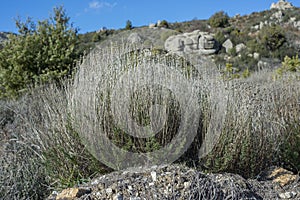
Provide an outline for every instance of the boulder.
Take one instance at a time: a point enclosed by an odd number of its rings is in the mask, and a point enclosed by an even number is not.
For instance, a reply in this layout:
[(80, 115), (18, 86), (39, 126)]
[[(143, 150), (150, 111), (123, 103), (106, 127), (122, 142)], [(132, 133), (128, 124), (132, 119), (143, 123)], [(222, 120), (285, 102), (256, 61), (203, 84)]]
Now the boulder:
[(89, 188), (68, 188), (66, 189), (65, 189), (60, 193), (57, 195), (55, 199), (58, 200), (72, 200), (76, 198), (82, 197), (83, 195), (91, 193), (91, 189)]
[(186, 54), (193, 53), (203, 55), (207, 55), (215, 53), (218, 50), (219, 46), (215, 40), (212, 34), (210, 34), (206, 32), (202, 32), (198, 30), (189, 33), (185, 33), (169, 37), (166, 41), (165, 44), (165, 49), (168, 51), (180, 54), (183, 54), (188, 53)]
[(280, 10), (272, 14), (271, 19), (274, 19), (280, 22), (282, 22), (284, 15), (284, 13)]
[(127, 39), (128, 42), (131, 43), (141, 43), (143, 41), (141, 37), (138, 33), (131, 33)]
[(236, 47), (236, 52), (239, 53), (243, 50), (247, 48), (245, 44), (241, 43), (237, 45), (236, 45), (235, 49)]
[(253, 58), (257, 60), (259, 59), (260, 55), (259, 53), (255, 52), (253, 54)]
[(156, 26), (156, 24), (152, 23), (150, 23), (149, 26), (149, 28), (155, 28)]
[(229, 53), (229, 50), (233, 48), (233, 44), (230, 39), (228, 39), (221, 45), (226, 49), (226, 53)]
[(294, 7), (291, 3), (286, 1), (287, 0), (280, 0), (276, 3), (272, 3), (270, 9), (274, 9), (283, 10), (287, 9), (294, 8)]

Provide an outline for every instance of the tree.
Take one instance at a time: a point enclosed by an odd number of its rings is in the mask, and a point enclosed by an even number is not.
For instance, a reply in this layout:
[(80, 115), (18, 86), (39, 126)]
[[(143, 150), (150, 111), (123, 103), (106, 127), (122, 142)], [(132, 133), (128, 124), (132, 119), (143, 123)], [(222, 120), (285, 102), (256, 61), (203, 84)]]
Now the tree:
[(159, 27), (169, 28), (169, 24), (166, 20), (162, 20), (159, 25)]
[(128, 21), (127, 19), (125, 29), (127, 30), (131, 30), (132, 28), (132, 23), (129, 19)]
[(220, 27), (224, 28), (225, 27), (229, 25), (229, 16), (224, 11), (220, 11), (216, 13), (209, 18), (208, 22), (210, 25), (210, 26), (215, 28)]
[(273, 51), (277, 49), (283, 45), (285, 43), (286, 39), (284, 32), (284, 30), (278, 25), (272, 24), (274, 25), (264, 27), (260, 32), (259, 35), (259, 37), (261, 41), (265, 48), (266, 48), (269, 50)]
[(53, 80), (57, 80), (69, 74), (70, 74), (76, 55), (74, 49), (77, 38), (77, 30), (72, 27), (69, 23), (70, 18), (67, 16), (63, 7), (58, 7), (54, 8), (54, 16), (51, 16), (49, 20), (39, 21), (36, 25), (29, 17), (24, 23), (19, 19), (16, 20), (16, 25), (20, 34), (16, 35), (10, 35), (9, 41), (4, 46), (0, 53), (0, 98), (8, 97), (13, 98), (21, 94), (29, 84), (35, 85), (40, 83), (44, 83)]

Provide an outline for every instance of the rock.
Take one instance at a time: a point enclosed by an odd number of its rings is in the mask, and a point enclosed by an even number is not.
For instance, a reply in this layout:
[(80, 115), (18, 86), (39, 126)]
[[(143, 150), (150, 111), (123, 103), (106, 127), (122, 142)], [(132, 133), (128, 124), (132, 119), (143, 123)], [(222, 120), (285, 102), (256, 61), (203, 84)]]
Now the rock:
[(243, 50), (247, 48), (246, 45), (245, 45), (242, 43), (241, 43), (237, 45), (236, 45), (235, 49), (236, 47), (236, 52), (239, 53)]
[(260, 22), (259, 27), (259, 29), (261, 29), (265, 26), (264, 22)]
[[(221, 173), (205, 174), (194, 169), (190, 169), (184, 166), (175, 165), (159, 166), (148, 168), (140, 168), (110, 173), (97, 178), (91, 182), (101, 185), (84, 185), (89, 187), (82, 192), (78, 192), (79, 188), (72, 188), (65, 190), (60, 194), (60, 199), (75, 199), (79, 200), (90, 199), (108, 199), (117, 200), (130, 199), (134, 200), (149, 199), (260, 199), (299, 199), (300, 189), (296, 182), (282, 187), (277, 183), (273, 181), (276, 177), (283, 173), (292, 175), (292, 173), (281, 168), (274, 167), (263, 172), (260, 179), (246, 179), (237, 174), (225, 173)], [(156, 178), (155, 184), (153, 181), (155, 175)], [(55, 198), (50, 199), (54, 200)]]
[(293, 24), (293, 26), (299, 30), (300, 30), (300, 21), (295, 21)]
[(155, 182), (157, 179), (157, 175), (155, 171), (152, 171), (151, 174), (152, 180)]
[(233, 48), (233, 44), (230, 39), (228, 39), (221, 45), (226, 49), (226, 53), (229, 53), (229, 50)]
[(68, 188), (66, 189), (65, 189), (60, 193), (56, 196), (56, 200), (72, 200), (76, 198), (78, 198), (86, 194), (87, 194), (91, 193), (91, 189), (89, 188)]
[(277, 195), (282, 199), (291, 199), (295, 197), (296, 197), (297, 193), (292, 191), (292, 192), (279, 193), (281, 194)]
[(113, 197), (113, 200), (123, 200), (123, 194), (119, 193)]
[(271, 16), (271, 19), (277, 19), (280, 23), (283, 19), (283, 15), (284, 16), (283, 12), (280, 10), (276, 12)]
[(149, 28), (155, 28), (156, 26), (156, 24), (152, 23), (150, 23), (149, 26)]
[(127, 39), (128, 42), (131, 43), (142, 43), (143, 40), (142, 40), (141, 36), (137, 33), (131, 33)]
[(271, 180), (276, 183), (278, 183), (282, 186), (285, 186), (295, 181), (297, 177), (296, 175), (295, 175), (291, 172), (285, 169), (281, 168), (274, 168), (273, 170), (272, 168), (267, 177), (267, 178)]
[(187, 54), (191, 53), (203, 55), (207, 55), (215, 53), (218, 49), (219, 47), (217, 43), (212, 35), (206, 32), (201, 32), (197, 30), (190, 33), (185, 33), (173, 36), (171, 36), (166, 40), (165, 44), (165, 48), (166, 50), (174, 53), (183, 54)]
[(287, 0), (280, 0), (276, 3), (272, 3), (270, 7), (270, 9), (277, 9), (282, 10), (294, 8), (294, 7), (291, 3), (286, 1)]
[(260, 55), (259, 53), (255, 52), (253, 54), (253, 58), (257, 60), (259, 59)]
[(161, 21), (159, 19), (157, 22), (157, 26), (160, 27), (161, 23)]

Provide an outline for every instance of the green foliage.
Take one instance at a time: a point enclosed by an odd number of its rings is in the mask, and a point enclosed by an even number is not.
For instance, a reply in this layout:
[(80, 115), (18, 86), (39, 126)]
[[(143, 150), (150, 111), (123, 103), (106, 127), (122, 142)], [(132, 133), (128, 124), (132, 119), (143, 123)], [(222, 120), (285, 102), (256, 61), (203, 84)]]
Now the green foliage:
[(233, 28), (230, 33), (229, 38), (234, 44), (244, 43), (250, 39), (246, 32), (244, 32), (236, 28)]
[(226, 63), (225, 68), (221, 71), (223, 80), (230, 80), (240, 78), (240, 74), (236, 73), (240, 71), (239, 70), (238, 68), (234, 68), (232, 63)]
[(285, 134), (283, 142), (281, 146), (280, 145), (281, 155), (281, 160), (285, 165), (288, 168), (298, 173), (300, 170), (300, 127), (299, 123), (295, 122), (289, 125), (288, 124), (287, 129), (290, 134)]
[(53, 80), (57, 80), (65, 76), (70, 74), (75, 57), (74, 49), (77, 37), (76, 36), (77, 30), (69, 25), (69, 19), (62, 7), (54, 8), (54, 16), (50, 16), (50, 20), (39, 21), (36, 25), (29, 17), (25, 23), (24, 23), (19, 20), (16, 21), (16, 25), (19, 30), (20, 35), (11, 35), (9, 41), (0, 52), (0, 98), (7, 97), (16, 97), (24, 91), (29, 84), (33, 84), (44, 83)]
[(286, 41), (286, 37), (284, 31), (281, 27), (281, 26), (273, 24), (274, 25), (263, 27), (264, 28), (260, 31), (259, 36), (260, 40), (266, 49), (273, 51), (277, 49), (283, 45)]
[(126, 30), (130, 30), (134, 27), (132, 27), (132, 23), (129, 19), (128, 21), (127, 19), (125, 28)]
[(220, 44), (222, 44), (226, 41), (225, 34), (223, 31), (218, 30), (215, 34), (214, 37), (215, 40)]
[(289, 72), (300, 72), (300, 61), (298, 57), (298, 55), (291, 57), (285, 56), (283, 63), (282, 61), (282, 66), (276, 70), (276, 78), (280, 78), (281, 77), (285, 74)]
[[(68, 125), (67, 123), (66, 128), (68, 132), (69, 141), (68, 142), (72, 144), (72, 148), (64, 146), (60, 143), (53, 145), (43, 152), (43, 158), (44, 156), (43, 164), (46, 169), (46, 173), (50, 178), (53, 184), (52, 186), (58, 189), (62, 189), (87, 182), (91, 177), (97, 173), (104, 173), (110, 170), (106, 167), (92, 155), (85, 147), (80, 138), (78, 134), (69, 123)], [(58, 132), (55, 134), (57, 138), (51, 138), (61, 142), (63, 134)]]
[(249, 70), (249, 68), (245, 69), (242, 73), (242, 77), (244, 78), (248, 78), (251, 74)]
[(166, 20), (162, 20), (160, 24), (159, 23), (159, 27), (169, 28), (169, 24)]
[(230, 19), (228, 15), (224, 11), (220, 11), (216, 13), (209, 18), (208, 22), (210, 25), (210, 26), (215, 28), (220, 27), (224, 28), (225, 27), (229, 25), (229, 19)]

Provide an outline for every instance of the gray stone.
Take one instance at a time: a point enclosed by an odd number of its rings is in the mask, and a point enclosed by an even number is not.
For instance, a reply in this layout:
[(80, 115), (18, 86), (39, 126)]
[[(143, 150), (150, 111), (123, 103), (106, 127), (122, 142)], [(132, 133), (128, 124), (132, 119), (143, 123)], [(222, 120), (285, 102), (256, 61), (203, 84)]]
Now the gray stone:
[(151, 174), (152, 180), (155, 182), (157, 179), (157, 175), (155, 171), (152, 171)]
[(230, 39), (228, 39), (221, 45), (226, 49), (226, 53), (229, 53), (230, 49), (234, 48), (233, 47), (233, 44)]
[(152, 23), (150, 23), (149, 26), (149, 28), (155, 28), (156, 26), (156, 24)]
[(294, 198), (297, 194), (297, 193), (293, 191), (291, 192), (280, 193), (278, 196), (282, 199), (290, 199)]
[(262, 29), (264, 26), (265, 25), (264, 22), (260, 22), (259, 27), (259, 29)]
[(137, 33), (131, 33), (127, 39), (128, 42), (131, 43), (142, 43), (143, 40), (142, 40), (141, 36)]
[(283, 12), (280, 10), (274, 13), (273, 14), (271, 17), (271, 19), (275, 19), (279, 21), (280, 23), (283, 19), (283, 15), (284, 16)]
[(236, 45), (235, 49), (236, 47), (236, 52), (239, 53), (243, 50), (247, 48), (245, 44), (241, 43), (237, 45)]
[(257, 60), (259, 59), (260, 55), (259, 53), (255, 52), (253, 54), (253, 58)]
[(276, 3), (272, 3), (270, 7), (270, 9), (276, 9), (283, 10), (287, 9), (294, 8), (294, 7), (291, 3), (284, 0), (280, 0)]
[(173, 36), (171, 36), (166, 40), (165, 45), (165, 49), (171, 52), (181, 54), (185, 54), (193, 53), (202, 55), (206, 55), (215, 53), (218, 49), (219, 47), (212, 34), (210, 34), (206, 32), (201, 32), (197, 30), (190, 33), (185, 33)]
[(119, 193), (117, 194), (113, 197), (113, 200), (123, 200), (123, 194)]

